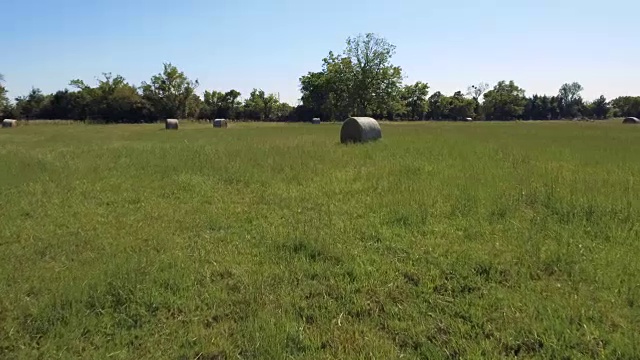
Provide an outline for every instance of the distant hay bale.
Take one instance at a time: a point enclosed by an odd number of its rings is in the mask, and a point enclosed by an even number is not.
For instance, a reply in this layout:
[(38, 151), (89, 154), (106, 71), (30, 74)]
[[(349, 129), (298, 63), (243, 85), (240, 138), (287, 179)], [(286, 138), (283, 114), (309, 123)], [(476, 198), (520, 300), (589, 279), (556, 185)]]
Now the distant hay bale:
[(166, 119), (165, 122), (165, 129), (168, 130), (178, 130), (179, 126), (179, 121), (176, 119)]
[(312, 120), (312, 124), (321, 124), (321, 119), (319, 118), (313, 118)]
[(6, 128), (17, 127), (17, 120), (9, 119), (4, 119), (2, 123), (2, 128)]
[(366, 142), (379, 139), (382, 137), (381, 133), (381, 129), (378, 123), (375, 119), (368, 117), (351, 117), (343, 122), (340, 135), (341, 143), (362, 142)]
[(213, 127), (216, 128), (227, 128), (228, 126), (228, 121), (225, 119), (214, 119), (213, 123)]
[(640, 124), (640, 119), (639, 119), (635, 117), (628, 117), (623, 120), (623, 124)]

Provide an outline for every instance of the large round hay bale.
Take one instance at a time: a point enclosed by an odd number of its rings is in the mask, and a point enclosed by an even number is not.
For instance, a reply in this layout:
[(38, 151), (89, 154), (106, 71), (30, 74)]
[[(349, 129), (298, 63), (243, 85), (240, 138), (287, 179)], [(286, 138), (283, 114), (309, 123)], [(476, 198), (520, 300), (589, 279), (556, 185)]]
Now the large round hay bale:
[(216, 128), (227, 128), (228, 126), (228, 121), (225, 119), (214, 119), (213, 123), (213, 127)]
[(362, 142), (366, 142), (379, 139), (382, 137), (381, 133), (381, 129), (378, 123), (375, 119), (368, 117), (351, 117), (343, 122), (340, 135), (341, 143)]
[(321, 119), (319, 118), (313, 118), (312, 120), (312, 124), (321, 124)]
[(179, 121), (176, 119), (166, 119), (165, 122), (165, 129), (168, 130), (178, 130), (179, 126)]
[(2, 128), (6, 128), (17, 127), (17, 120), (9, 119), (4, 119), (2, 123)]
[(628, 117), (623, 120), (623, 124), (640, 124), (640, 119), (639, 119), (635, 117)]

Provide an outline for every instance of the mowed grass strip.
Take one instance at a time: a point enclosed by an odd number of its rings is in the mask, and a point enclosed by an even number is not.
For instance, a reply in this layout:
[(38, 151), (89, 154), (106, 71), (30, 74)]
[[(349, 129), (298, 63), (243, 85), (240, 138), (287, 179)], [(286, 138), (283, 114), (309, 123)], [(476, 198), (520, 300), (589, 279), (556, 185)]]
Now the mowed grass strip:
[(611, 122), (583, 123), (419, 123), (383, 124), (383, 141), (361, 145), (339, 145), (339, 125), (233, 124), (227, 129), (213, 129), (210, 125), (182, 122), (179, 131), (164, 131), (163, 125), (29, 125), (0, 132), (0, 358), (218, 359), (253, 358), (506, 358), (512, 357), (637, 359), (640, 349), (640, 164), (637, 158), (640, 130)]

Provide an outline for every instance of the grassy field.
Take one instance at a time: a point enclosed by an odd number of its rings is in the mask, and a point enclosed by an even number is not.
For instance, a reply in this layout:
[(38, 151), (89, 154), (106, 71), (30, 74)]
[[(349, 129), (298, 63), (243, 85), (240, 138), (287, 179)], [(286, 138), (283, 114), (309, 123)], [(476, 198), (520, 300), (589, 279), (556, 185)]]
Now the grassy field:
[(640, 128), (613, 123), (516, 122), (512, 123), (441, 123), (383, 124), (383, 141), (362, 145), (340, 146), (338, 125), (233, 124), (222, 131), (203, 124), (185, 124), (178, 132), (164, 131), (162, 125), (29, 125), (0, 131), (0, 359), (282, 359), (286, 358), (447, 359), (468, 358), (639, 359), (640, 351)]

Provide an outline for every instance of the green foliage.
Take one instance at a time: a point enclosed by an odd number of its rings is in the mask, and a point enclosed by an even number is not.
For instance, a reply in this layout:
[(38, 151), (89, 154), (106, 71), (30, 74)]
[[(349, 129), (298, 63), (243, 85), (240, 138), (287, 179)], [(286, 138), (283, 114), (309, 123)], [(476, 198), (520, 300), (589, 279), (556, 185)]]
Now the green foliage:
[(189, 105), (192, 98), (198, 85), (198, 81), (192, 81), (182, 72), (176, 67), (170, 63), (165, 63), (163, 66), (163, 72), (152, 77), (149, 83), (143, 82), (141, 88), (143, 97), (150, 105), (155, 115), (160, 119), (167, 118), (182, 118), (186, 117), (189, 111)]
[(0, 76), (0, 115), (27, 119), (64, 119), (93, 120), (99, 122), (151, 122), (167, 118), (213, 119), (218, 118), (269, 121), (309, 121), (317, 116), (325, 121), (342, 120), (350, 116), (369, 116), (380, 119), (397, 120), (458, 120), (468, 118), (479, 120), (552, 120), (582, 118), (605, 119), (614, 116), (640, 116), (640, 97), (621, 97), (610, 102), (602, 97), (591, 102), (581, 99), (583, 88), (578, 82), (563, 84), (557, 96), (535, 95), (526, 99), (524, 90), (510, 82), (502, 81), (489, 91), (489, 84), (482, 82), (468, 87), (465, 96), (459, 91), (450, 96), (436, 92), (429, 97), (429, 84), (419, 81), (414, 84), (403, 84), (403, 70), (391, 62), (396, 48), (384, 38), (371, 33), (348, 38), (342, 54), (335, 54), (332, 50), (322, 61), (322, 69), (300, 77), (301, 103), (294, 108), (288, 104), (280, 102), (279, 96), (268, 94), (256, 87), (243, 102), (240, 92), (233, 90), (227, 92), (205, 91), (202, 98), (195, 93), (199, 81), (191, 81), (181, 70), (169, 63), (163, 64), (163, 71), (138, 87), (125, 82), (124, 78), (106, 73), (94, 89), (80, 80), (74, 80), (69, 84), (78, 91), (61, 90), (53, 94), (44, 94), (35, 88), (30, 94), (16, 98), (15, 107), (6, 96), (6, 89)]
[(33, 87), (28, 95), (19, 97), (16, 98), (15, 111), (19, 118), (32, 119), (36, 119), (41, 118), (48, 100), (41, 90)]
[(203, 109), (204, 105), (203, 101), (198, 94), (193, 93), (189, 98), (187, 103), (186, 112), (186, 118), (191, 119), (196, 119), (200, 118), (200, 114)]
[(224, 93), (221, 109), (219, 108), (220, 113), (218, 117), (221, 118), (232, 119), (236, 119), (240, 108), (241, 108), (242, 104), (240, 100), (241, 93), (233, 89)]
[(301, 101), (305, 109), (308, 113), (307, 120), (311, 118), (318, 117), (329, 119), (333, 119), (337, 117), (331, 111), (335, 109), (330, 102), (332, 99), (332, 94), (329, 88), (329, 79), (328, 74), (321, 72), (311, 72), (300, 78)]
[(273, 114), (274, 118), (278, 121), (291, 121), (296, 120), (291, 118), (294, 111), (293, 107), (287, 103), (282, 102), (278, 102), (275, 107), (274, 110)]
[(431, 95), (428, 99), (429, 118), (433, 120), (438, 120), (447, 119), (448, 115), (449, 115), (450, 103), (448, 100), (448, 98), (439, 91), (438, 91)]
[(236, 119), (241, 111), (242, 103), (240, 100), (241, 93), (233, 89), (224, 93), (213, 90), (214, 91), (205, 91), (203, 98), (204, 102), (200, 117), (208, 119), (224, 118), (225, 119)]
[(223, 105), (223, 101), (224, 93), (220, 92), (214, 90), (212, 91), (205, 91), (203, 95), (203, 107), (200, 115), (203, 118), (208, 119), (223, 118), (218, 116), (218, 114)]
[(92, 88), (81, 80), (71, 80), (70, 85), (78, 90), (78, 94), (75, 99), (64, 99), (66, 94), (59, 94), (62, 103), (66, 101), (71, 102), (74, 100), (84, 104), (83, 114), (85, 118), (102, 120), (108, 123), (127, 122), (138, 122), (142, 121), (145, 115), (147, 105), (142, 98), (135, 87), (127, 83), (124, 77), (118, 75), (114, 76), (110, 73), (103, 73), (103, 78), (98, 80), (98, 85)]
[(463, 94), (459, 91), (453, 94), (453, 96), (448, 98), (449, 104), (449, 114), (448, 118), (455, 120), (463, 120), (467, 118), (473, 118), (475, 115), (474, 111), (476, 107), (476, 101), (473, 99), (465, 98)]
[(342, 120), (350, 116), (371, 116), (378, 119), (435, 120), (459, 120), (467, 118), (478, 120), (552, 120), (582, 118), (605, 119), (614, 116), (640, 116), (640, 97), (620, 97), (609, 102), (603, 97), (590, 101), (582, 100), (583, 86), (576, 82), (563, 84), (557, 96), (535, 95), (527, 98), (523, 89), (511, 82), (501, 81), (488, 91), (489, 84), (482, 82), (468, 87), (465, 95), (459, 91), (450, 96), (437, 92), (429, 96), (429, 84), (419, 81), (414, 84), (403, 84), (403, 70), (391, 62), (396, 48), (384, 38), (371, 33), (348, 38), (341, 54), (330, 52), (322, 61), (322, 70), (310, 72), (300, 78), (301, 104), (294, 108), (288, 104), (280, 102), (279, 96), (266, 93), (256, 87), (243, 102), (240, 92), (233, 90), (225, 92), (205, 91), (202, 98), (195, 93), (199, 81), (191, 81), (181, 70), (169, 63), (163, 64), (163, 71), (138, 87), (126, 83), (124, 78), (105, 73), (94, 89), (80, 80), (73, 80), (70, 84), (76, 91), (61, 90), (53, 94), (45, 94), (34, 88), (30, 94), (16, 98), (15, 106), (7, 99), (3, 79), (0, 77), (0, 114), (25, 119), (72, 119), (111, 122), (152, 122), (166, 118), (212, 119), (217, 118), (269, 121), (309, 121), (317, 116), (325, 121)]
[(10, 108), (10, 104), (9, 99), (7, 95), (8, 91), (5, 87), (4, 84), (5, 79), (3, 74), (0, 74), (0, 114), (2, 117), (6, 116), (9, 112)]
[(340, 147), (337, 127), (267, 124), (235, 124), (225, 132), (214, 131), (209, 125), (183, 122), (179, 132), (158, 131), (161, 125), (30, 125), (0, 132), (0, 205), (0, 359), (500, 359), (635, 359), (640, 351), (640, 261), (640, 200), (637, 183), (640, 173), (637, 151), (640, 133), (615, 122), (594, 123), (382, 123), (384, 140), (370, 145)]
[(330, 120), (341, 120), (349, 116), (354, 111), (355, 105), (355, 101), (352, 95), (353, 91), (352, 88), (355, 81), (355, 70), (351, 59), (330, 52), (328, 56), (323, 59), (323, 70), (320, 72), (310, 73), (300, 79), (302, 95), (301, 99), (304, 106), (308, 108), (313, 117), (319, 117)]
[(459, 91), (452, 96), (447, 96), (439, 92), (434, 93), (428, 100), (428, 107), (429, 111), (427, 115), (429, 119), (436, 120), (464, 120), (467, 118), (474, 118), (475, 116), (476, 100), (472, 98), (467, 98)]
[(536, 94), (531, 97), (526, 99), (526, 102), (522, 117), (528, 120), (544, 120), (559, 119), (561, 113), (560, 111), (561, 103), (558, 97), (541, 96)]
[(605, 97), (602, 94), (598, 99), (588, 104), (587, 104), (585, 112), (587, 116), (592, 117), (598, 119), (605, 119), (609, 117), (611, 111), (611, 107), (609, 103)]
[[(55, 92), (50, 98), (47, 113), (40, 118), (47, 119), (61, 119), (84, 120), (91, 114), (95, 114), (95, 110), (90, 108), (90, 104), (92, 103), (90, 96), (86, 91), (78, 91), (72, 92), (67, 89)], [(108, 118), (112, 118), (112, 114), (103, 114)], [(129, 118), (131, 116), (125, 116), (125, 118)]]
[(512, 81), (508, 83), (505, 81), (501, 81), (492, 89), (484, 94), (483, 113), (488, 120), (513, 120), (518, 118), (523, 114), (526, 102), (525, 91), (519, 87)]
[(395, 46), (391, 44), (385, 39), (369, 33), (347, 39), (345, 49), (342, 55), (335, 55), (332, 51), (323, 61), (323, 71), (307, 74), (300, 79), (303, 105), (309, 108), (313, 114), (330, 119), (343, 119), (351, 115), (392, 117), (404, 108), (400, 98), (402, 90), (402, 68), (392, 65), (391, 59), (395, 52)]
[(403, 117), (404, 119), (415, 120), (423, 120), (427, 111), (429, 108), (429, 104), (427, 98), (429, 92), (429, 88), (428, 84), (419, 81), (412, 85), (405, 85), (403, 88), (400, 96), (404, 106), (405, 113)]
[(355, 107), (355, 115), (363, 115), (379, 113), (384, 114), (395, 109), (393, 103), (397, 103), (402, 79), (402, 73), (401, 68), (393, 65), (391, 59), (395, 53), (395, 46), (391, 44), (385, 39), (372, 33), (367, 34), (347, 39), (344, 54), (353, 65), (353, 83), (350, 90), (350, 94)]
[(279, 99), (276, 94), (267, 94), (261, 89), (253, 89), (248, 99), (245, 100), (244, 106), (245, 116), (249, 118), (271, 121), (276, 119), (275, 115), (280, 105)]
[(611, 105), (614, 109), (617, 116), (627, 117), (631, 116), (640, 118), (640, 96), (623, 96), (612, 100)]
[(582, 85), (576, 82), (571, 83), (566, 83), (562, 85), (559, 91), (560, 109), (562, 117), (572, 119), (581, 116), (581, 111), (584, 105), (580, 93), (583, 89)]

